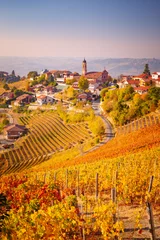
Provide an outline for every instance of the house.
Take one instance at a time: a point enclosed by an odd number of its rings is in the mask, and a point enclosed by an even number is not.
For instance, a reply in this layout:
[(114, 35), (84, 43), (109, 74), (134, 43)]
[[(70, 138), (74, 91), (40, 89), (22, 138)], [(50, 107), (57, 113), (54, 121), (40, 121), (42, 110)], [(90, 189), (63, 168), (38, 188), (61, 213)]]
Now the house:
[(133, 78), (129, 75), (123, 75), (121, 78), (121, 82), (124, 82), (132, 79)]
[(77, 98), (79, 101), (92, 101), (92, 94), (90, 93), (82, 93), (78, 95)]
[(89, 83), (89, 87), (88, 88), (91, 93), (92, 93), (96, 92), (98, 87), (99, 87), (99, 84), (97, 83)]
[(135, 86), (134, 91), (140, 94), (142, 94), (147, 93), (150, 87), (148, 86), (138, 86), (140, 87), (136, 87)]
[(139, 80), (135, 80), (129, 79), (131, 80), (127, 80), (128, 85), (132, 86), (134, 89), (134, 87), (138, 87), (140, 83)]
[(153, 73), (152, 74), (152, 79), (156, 79), (155, 80), (160, 78), (160, 72), (155, 72)]
[(14, 103), (15, 106), (25, 106), (23, 105), (28, 104), (34, 101), (35, 100), (35, 96), (34, 95), (24, 94), (16, 98), (16, 101)]
[(14, 98), (14, 93), (10, 91), (8, 92), (4, 92), (4, 93), (0, 95), (0, 99), (2, 99), (9, 100)]
[(47, 86), (43, 88), (43, 93), (47, 95), (50, 94), (52, 94), (56, 92), (56, 87), (52, 86)]
[(39, 95), (41, 96), (37, 96), (37, 102), (41, 105), (49, 103), (53, 103), (55, 101), (53, 97), (44, 95)]
[(139, 85), (139, 80), (129, 79), (125, 80), (123, 80), (122, 82), (122, 80), (116, 84), (120, 87), (118, 88), (124, 88), (129, 85), (133, 87), (134, 89), (134, 87), (138, 87)]
[(72, 72), (67, 70), (50, 70), (49, 72), (51, 73), (54, 78), (58, 83), (63, 84), (65, 83), (66, 78), (70, 78), (70, 77), (72, 74)]
[(7, 139), (16, 139), (18, 138), (27, 132), (27, 130), (25, 126), (16, 124), (12, 124), (5, 128), (6, 136)]
[(133, 80), (139, 80), (139, 85), (142, 86), (150, 85), (152, 81), (153, 80), (151, 75), (143, 73), (144, 74), (137, 75), (139, 76), (135, 76), (134, 75)]
[(78, 82), (74, 82), (72, 85), (72, 86), (75, 90), (79, 90), (79, 86)]
[(0, 78), (7, 77), (8, 76), (8, 72), (2, 71), (0, 71)]

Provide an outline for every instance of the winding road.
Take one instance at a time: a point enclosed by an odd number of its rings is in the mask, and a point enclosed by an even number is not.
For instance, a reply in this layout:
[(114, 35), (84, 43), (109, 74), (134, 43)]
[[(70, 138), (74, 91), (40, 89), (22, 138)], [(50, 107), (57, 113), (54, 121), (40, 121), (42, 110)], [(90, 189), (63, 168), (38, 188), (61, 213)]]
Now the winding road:
[(109, 141), (113, 138), (115, 134), (114, 133), (113, 128), (111, 124), (108, 119), (103, 116), (102, 113), (102, 108), (101, 110), (99, 99), (95, 101), (94, 101), (92, 105), (92, 107), (94, 111), (95, 115), (100, 116), (102, 119), (104, 123), (105, 127), (105, 133), (102, 141), (98, 144), (89, 150), (85, 152), (84, 153), (83, 155), (93, 151), (103, 145)]

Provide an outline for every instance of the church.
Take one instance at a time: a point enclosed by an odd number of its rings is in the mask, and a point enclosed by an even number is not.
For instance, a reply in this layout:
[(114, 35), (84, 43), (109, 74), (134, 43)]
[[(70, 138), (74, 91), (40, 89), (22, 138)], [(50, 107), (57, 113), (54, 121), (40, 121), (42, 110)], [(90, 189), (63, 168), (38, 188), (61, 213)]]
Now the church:
[(108, 81), (108, 77), (109, 77), (108, 73), (105, 69), (103, 72), (87, 72), (87, 61), (84, 59), (82, 63), (82, 75), (86, 77), (88, 79), (89, 83), (98, 83), (102, 84)]
[(95, 71), (91, 72), (87, 72), (87, 62), (84, 57), (84, 59), (82, 63), (82, 74), (89, 82), (89, 90), (92, 92), (94, 92), (96, 89), (101, 87), (104, 83), (108, 82), (109, 76), (107, 71), (105, 70), (102, 72), (97, 72)]

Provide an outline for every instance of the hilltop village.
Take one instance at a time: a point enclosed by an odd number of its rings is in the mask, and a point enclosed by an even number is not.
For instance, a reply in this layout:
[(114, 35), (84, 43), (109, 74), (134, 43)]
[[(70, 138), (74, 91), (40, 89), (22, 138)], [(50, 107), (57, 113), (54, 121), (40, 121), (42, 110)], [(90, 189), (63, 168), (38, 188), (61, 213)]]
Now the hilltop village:
[[(28, 72), (27, 78), (20, 78), (20, 76), (16, 76), (14, 70), (9, 74), (3, 71), (0, 71), (0, 81), (3, 85), (0, 96), (0, 103), (11, 107), (12, 105), (17, 106), (23, 106), (27, 104), (36, 103), (34, 106), (40, 106), (44, 104), (50, 103), (54, 103), (56, 99), (55, 94), (57, 92), (63, 91), (68, 88), (77, 91), (76, 98), (79, 101), (91, 101), (97, 99), (100, 95), (100, 91), (106, 87), (111, 90), (117, 88), (121, 89), (127, 86), (132, 86), (135, 92), (141, 94), (147, 93), (151, 86), (160, 87), (160, 72), (156, 72), (150, 73), (149, 66), (146, 64), (145, 68), (143, 73), (137, 76), (125, 75), (121, 74), (117, 79), (112, 78), (106, 69), (100, 72), (95, 71), (89, 72), (87, 70), (87, 61), (84, 59), (82, 63), (82, 71), (81, 75), (76, 72), (72, 72), (68, 70), (43, 70), (39, 73), (35, 71)], [(13, 84), (20, 81), (19, 87), (17, 89)], [(8, 83), (12, 83), (13, 87), (9, 88)], [(23, 86), (21, 89), (21, 84)], [(63, 98), (61, 95), (61, 99)]]
[(43, 70), (39, 73), (36, 71), (30, 71), (27, 76), (27, 78), (16, 76), (14, 69), (11, 74), (3, 71), (0, 72), (1, 88), (0, 102), (1, 112), (7, 111), (9, 115), (4, 117), (2, 113), (1, 128), (1, 131), (5, 130), (5, 136), (1, 137), (1, 140), (8, 139), (16, 139), (25, 134), (26, 134), (27, 130), (25, 126), (21, 126), (15, 118), (15, 113), (22, 114), (32, 111), (41, 110), (56, 110), (60, 104), (67, 109), (65, 111), (75, 111), (77, 112), (84, 111), (85, 108), (89, 107), (97, 114), (104, 113), (114, 126), (126, 124), (151, 112), (159, 111), (160, 105), (159, 95), (160, 91), (160, 72), (151, 73), (148, 64), (145, 65), (143, 73), (137, 76), (131, 76), (121, 75), (116, 79), (112, 78), (106, 69), (100, 72), (95, 71), (89, 72), (87, 70), (87, 62), (85, 58), (82, 62), (82, 73), (72, 72), (68, 70)]

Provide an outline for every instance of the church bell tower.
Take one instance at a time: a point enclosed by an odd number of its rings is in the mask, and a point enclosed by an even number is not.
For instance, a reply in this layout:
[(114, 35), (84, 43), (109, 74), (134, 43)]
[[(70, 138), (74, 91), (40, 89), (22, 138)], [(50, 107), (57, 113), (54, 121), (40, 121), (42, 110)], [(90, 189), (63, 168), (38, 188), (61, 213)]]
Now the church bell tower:
[(84, 75), (85, 76), (87, 72), (87, 63), (85, 59), (85, 57), (82, 63), (82, 75)]

